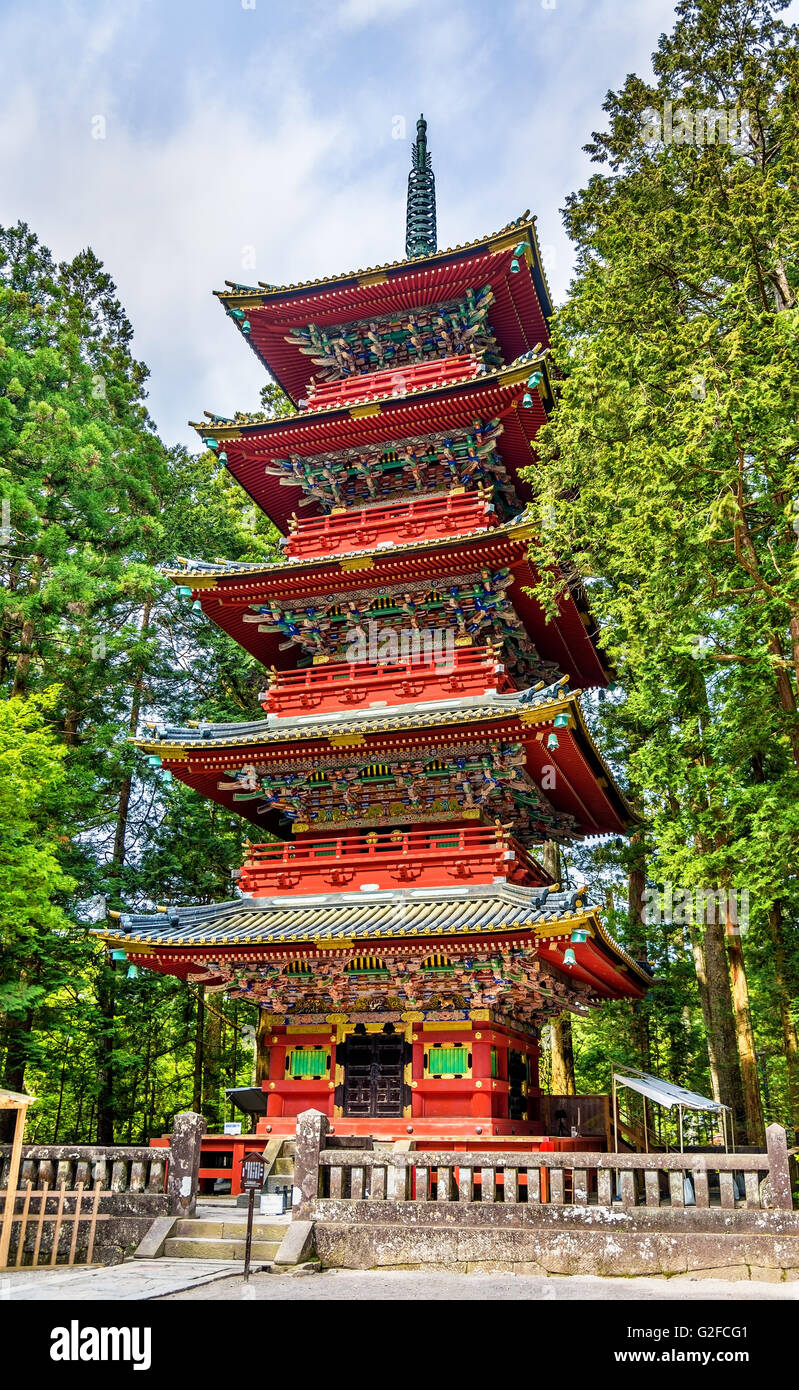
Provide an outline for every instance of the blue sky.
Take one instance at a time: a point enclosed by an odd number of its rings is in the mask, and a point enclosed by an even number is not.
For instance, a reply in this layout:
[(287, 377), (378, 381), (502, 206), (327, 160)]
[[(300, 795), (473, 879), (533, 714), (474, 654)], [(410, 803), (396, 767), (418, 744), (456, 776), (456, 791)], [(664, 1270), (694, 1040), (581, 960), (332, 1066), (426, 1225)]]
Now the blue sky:
[[(149, 407), (166, 442), (197, 443), (185, 422), (209, 409), (223, 413), (256, 407), (263, 371), (210, 294), (225, 281), (285, 283), (381, 263), (404, 255), (404, 199), (416, 116), (425, 111), (437, 183), (439, 246), (454, 245), (495, 230), (529, 207), (535, 213), (555, 300), (567, 289), (572, 256), (558, 215), (567, 194), (584, 182), (590, 166), (581, 148), (602, 122), (602, 98), (631, 71), (646, 74), (660, 32), (672, 28), (673, 0), (331, 0), (38, 0), (4, 0), (0, 26), (0, 223), (26, 220), (60, 260), (91, 244), (113, 277), (135, 329), (135, 351), (151, 368)], [(406, 120), (406, 138), (397, 140), (398, 116)]]

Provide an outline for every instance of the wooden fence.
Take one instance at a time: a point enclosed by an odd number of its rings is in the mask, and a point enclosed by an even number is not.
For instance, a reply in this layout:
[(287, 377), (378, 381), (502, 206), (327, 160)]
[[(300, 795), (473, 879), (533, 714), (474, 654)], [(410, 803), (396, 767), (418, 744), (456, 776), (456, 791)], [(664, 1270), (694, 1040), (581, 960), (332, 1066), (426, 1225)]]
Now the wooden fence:
[[(13, 1146), (0, 1146), (0, 1268), (94, 1262), (99, 1245), (101, 1254), (118, 1259), (131, 1240), (143, 1234), (155, 1217), (168, 1214), (192, 1215), (196, 1200), (203, 1119), (185, 1112), (175, 1117), (170, 1143), (159, 1147), (109, 1146), (23, 1146), (15, 1153)], [(8, 1182), (15, 1177), (13, 1201), (9, 1197)]]
[(528, 1207), (669, 1208), (767, 1209), (792, 1210), (791, 1168), (784, 1129), (774, 1124), (767, 1132), (767, 1151), (753, 1154), (697, 1153), (618, 1154), (534, 1151), (485, 1152), (429, 1151), (365, 1151), (324, 1148), (327, 1118), (312, 1111), (299, 1117), (295, 1163), (295, 1216), (305, 1217), (313, 1204), (367, 1201), (384, 1204), (388, 1220), (392, 1203), (415, 1203), (502, 1204)]

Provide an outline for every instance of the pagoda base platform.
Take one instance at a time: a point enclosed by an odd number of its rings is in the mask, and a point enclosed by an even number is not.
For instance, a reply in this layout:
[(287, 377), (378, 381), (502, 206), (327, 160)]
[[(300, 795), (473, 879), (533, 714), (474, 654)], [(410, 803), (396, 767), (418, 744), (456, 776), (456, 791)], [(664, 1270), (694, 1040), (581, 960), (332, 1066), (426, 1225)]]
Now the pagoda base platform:
[[(514, 1138), (534, 1150), (542, 1148), (557, 1151), (594, 1151), (605, 1147), (605, 1136), (552, 1136), (533, 1132), (534, 1126), (529, 1122), (474, 1117), (352, 1118), (338, 1116), (330, 1119), (329, 1133), (338, 1139), (348, 1136), (373, 1139), (379, 1142), (413, 1139), (418, 1147), (420, 1141), (433, 1141), (436, 1146), (446, 1147), (466, 1139), (473, 1148), (477, 1138), (481, 1145), (491, 1137)], [(297, 1117), (261, 1117), (254, 1134), (265, 1139), (282, 1137), (293, 1138), (296, 1132)]]

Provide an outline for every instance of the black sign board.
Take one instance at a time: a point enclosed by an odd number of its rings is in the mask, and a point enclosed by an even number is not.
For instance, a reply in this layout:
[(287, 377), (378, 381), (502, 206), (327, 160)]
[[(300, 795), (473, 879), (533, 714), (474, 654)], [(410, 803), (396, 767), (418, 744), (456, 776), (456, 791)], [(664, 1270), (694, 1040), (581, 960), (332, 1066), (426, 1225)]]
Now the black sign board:
[(265, 1175), (265, 1163), (261, 1154), (254, 1152), (248, 1152), (242, 1160), (242, 1187), (245, 1191), (259, 1189), (263, 1186)]
[(244, 1280), (249, 1280), (254, 1204), (255, 1192), (263, 1187), (265, 1176), (265, 1163), (261, 1154), (251, 1151), (246, 1154), (242, 1160), (242, 1188), (248, 1192), (248, 1212), (245, 1251)]

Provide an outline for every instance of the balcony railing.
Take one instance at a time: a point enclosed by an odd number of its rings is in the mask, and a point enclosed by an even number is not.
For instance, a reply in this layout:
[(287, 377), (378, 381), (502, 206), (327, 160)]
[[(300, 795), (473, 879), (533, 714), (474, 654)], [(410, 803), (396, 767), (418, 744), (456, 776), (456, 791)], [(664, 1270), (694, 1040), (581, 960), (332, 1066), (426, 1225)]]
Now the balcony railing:
[(493, 505), (479, 492), (468, 493), (460, 491), (413, 501), (368, 506), (322, 517), (301, 520), (291, 519), (291, 532), (285, 548), (288, 559), (302, 560), (414, 541), (433, 541), (455, 535), (465, 535), (495, 526), (497, 518)]
[(471, 826), (442, 830), (397, 831), (345, 836), (327, 839), (312, 837), (285, 842), (251, 845), (238, 879), (242, 892), (256, 896), (275, 896), (297, 892), (327, 892), (371, 885), (387, 889), (411, 882), (419, 886), (446, 886), (455, 882), (490, 883), (499, 878), (534, 887), (550, 881), (544, 869), (501, 827)]
[[(362, 705), (367, 707), (432, 701), (467, 696), (483, 695), (489, 690), (504, 691), (512, 688), (512, 683), (492, 647), (454, 648), (450, 658), (443, 655), (433, 659), (392, 662), (344, 662), (328, 663), (286, 672), (274, 672), (270, 687), (258, 697), (267, 712), (281, 718), (295, 717), (315, 711), (321, 713), (348, 709)], [(432, 641), (434, 634), (421, 632), (409, 634), (418, 638), (423, 654), (425, 637)]]
[(484, 370), (482, 362), (473, 353), (464, 353), (386, 369), (358, 374), (324, 383), (310, 383), (307, 401), (301, 402), (301, 408), (310, 411), (354, 406), (392, 397), (402, 398), (409, 394), (450, 385), (457, 381), (475, 378)]

